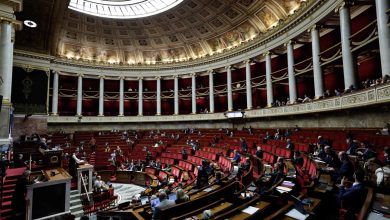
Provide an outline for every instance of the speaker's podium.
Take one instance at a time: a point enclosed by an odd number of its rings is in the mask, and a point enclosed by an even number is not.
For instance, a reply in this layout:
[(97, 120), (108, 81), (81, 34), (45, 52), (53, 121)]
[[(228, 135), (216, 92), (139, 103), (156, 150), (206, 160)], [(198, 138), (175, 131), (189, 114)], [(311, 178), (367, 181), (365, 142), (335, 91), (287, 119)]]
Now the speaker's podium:
[[(77, 182), (78, 192), (81, 194), (88, 193), (85, 191), (92, 192), (93, 187), (92, 178), (92, 173), (94, 168), (93, 165), (87, 164), (82, 164), (84, 165), (79, 165), (79, 167), (77, 169)], [(85, 183), (85, 187), (83, 186)]]
[(71, 181), (72, 177), (62, 168), (55, 168), (53, 169), (43, 170), (42, 173), (46, 181), (42, 182), (37, 182), (33, 184), (27, 186), (27, 220), (37, 219), (41, 220), (46, 219), (50, 219), (64, 215), (70, 213), (70, 193)]

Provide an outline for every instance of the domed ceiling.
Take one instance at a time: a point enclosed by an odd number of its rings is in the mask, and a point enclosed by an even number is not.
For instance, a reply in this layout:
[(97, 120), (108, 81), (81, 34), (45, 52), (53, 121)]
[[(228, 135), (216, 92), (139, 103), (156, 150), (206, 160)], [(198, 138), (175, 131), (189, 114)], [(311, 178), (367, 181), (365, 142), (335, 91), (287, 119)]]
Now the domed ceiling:
[[(63, 13), (50, 15), (57, 18), (50, 29), (52, 41), (49, 48), (51, 54), (61, 58), (98, 63), (105, 63), (129, 65), (151, 64), (183, 62), (221, 53), (242, 45), (277, 25), (279, 21), (293, 15), (295, 11), (299, 8), (304, 0), (184, 0), (176, 6), (165, 12), (143, 18), (127, 19), (113, 19), (94, 16), (67, 8), (72, 1), (67, 1), (66, 7), (62, 7), (64, 11), (58, 10), (54, 13)], [(50, 0), (35, 0), (43, 2), (50, 2)], [(23, 47), (23, 38), (19, 44)], [(24, 10), (28, 10), (25, 3)], [(121, 2), (117, 0), (112, 2)]]

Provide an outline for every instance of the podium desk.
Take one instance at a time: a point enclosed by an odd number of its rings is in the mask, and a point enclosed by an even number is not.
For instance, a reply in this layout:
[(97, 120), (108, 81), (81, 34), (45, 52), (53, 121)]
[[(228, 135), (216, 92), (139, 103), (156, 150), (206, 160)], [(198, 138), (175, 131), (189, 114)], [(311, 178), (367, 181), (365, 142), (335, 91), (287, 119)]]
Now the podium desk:
[(85, 189), (82, 184), (84, 184), (81, 182), (83, 182), (80, 177), (81, 175), (84, 179), (84, 182), (86, 186), (86, 188), (88, 192), (92, 192), (93, 186), (92, 179), (93, 169), (94, 169), (93, 165), (87, 164), (82, 164), (84, 165), (79, 165), (79, 167), (77, 169), (77, 181), (78, 191), (80, 194), (85, 193)]
[(27, 186), (27, 193), (26, 197), (27, 201), (26, 207), (27, 206), (26, 212), (27, 216), (27, 220), (37, 219), (38, 220), (49, 219), (66, 214), (70, 213), (70, 193), (71, 181), (72, 177), (62, 168), (53, 168), (55, 169), (42, 170), (42, 175), (45, 177), (46, 181), (42, 182), (38, 182)]

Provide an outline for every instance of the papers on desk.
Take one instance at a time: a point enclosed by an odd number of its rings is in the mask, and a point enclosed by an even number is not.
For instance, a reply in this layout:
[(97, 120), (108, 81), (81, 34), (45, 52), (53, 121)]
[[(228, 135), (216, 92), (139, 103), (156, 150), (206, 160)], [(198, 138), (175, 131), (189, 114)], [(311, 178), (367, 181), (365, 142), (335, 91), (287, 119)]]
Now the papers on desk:
[(214, 189), (210, 187), (203, 190), (205, 192), (210, 192)]
[(285, 215), (292, 218), (299, 220), (305, 220), (309, 215), (310, 214), (305, 215), (300, 212), (296, 209), (295, 208), (291, 210), (287, 213)]
[(250, 206), (248, 207), (241, 211), (245, 213), (246, 213), (250, 215), (252, 215), (260, 209), (252, 206)]
[(281, 193), (284, 193), (289, 192), (293, 189), (286, 187), (282, 186), (278, 186), (277, 188), (276, 186), (276, 190)]

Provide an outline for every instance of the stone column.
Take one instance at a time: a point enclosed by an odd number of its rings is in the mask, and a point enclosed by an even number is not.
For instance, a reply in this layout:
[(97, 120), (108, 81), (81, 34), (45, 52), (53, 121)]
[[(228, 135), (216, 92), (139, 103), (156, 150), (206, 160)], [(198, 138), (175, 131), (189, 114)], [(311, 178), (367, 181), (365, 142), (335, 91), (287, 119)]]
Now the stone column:
[(124, 116), (124, 77), (122, 76), (120, 76), (120, 89), (119, 94), (120, 92), (119, 96), (120, 100), (119, 98), (119, 115), (117, 116)]
[(313, 26), (310, 30), (311, 34), (312, 48), (312, 55), (313, 73), (314, 85), (315, 95), (315, 99), (318, 99), (322, 97), (324, 93), (323, 79), (323, 75), (320, 60), (320, 46), (319, 27), (317, 26)]
[(290, 39), (290, 41), (288, 41), (286, 45), (287, 47), (287, 51), (288, 69), (288, 73), (289, 91), (289, 99), (291, 104), (295, 103), (297, 99), (297, 92), (295, 74), (294, 67), (295, 63), (294, 61), (294, 57), (293, 50), (294, 52), (293, 43)]
[(157, 76), (156, 79), (157, 88), (155, 89), (157, 90), (156, 93), (156, 115), (161, 115), (161, 76)]
[(138, 116), (142, 116), (143, 114), (143, 77), (139, 77), (138, 80), (139, 80), (138, 101)]
[(250, 60), (246, 60), (245, 62), (246, 70), (246, 92), (247, 110), (248, 110), (252, 109), (252, 94), (251, 77)]
[(1, 104), (0, 119), (0, 146), (4, 144), (10, 144), (12, 141), (12, 133), (10, 123), (10, 116), (13, 110), (11, 102), (11, 94), (13, 62), (13, 52), (15, 36), (15, 30), (22, 30), (22, 22), (16, 20), (15, 18), (14, 12), (18, 12), (22, 11), (22, 0), (14, 0), (12, 1), (0, 1), (0, 70), (0, 95), (4, 97)]
[(82, 103), (83, 97), (82, 92), (83, 94), (82, 88), (83, 74), (78, 74), (78, 78), (77, 95), (77, 109), (76, 116), (81, 116), (82, 114)]
[(233, 105), (232, 88), (232, 78), (231, 74), (232, 74), (231, 70), (231, 66), (226, 66), (228, 67), (225, 67), (227, 71), (227, 93), (228, 107), (228, 111), (233, 111)]
[(209, 111), (210, 113), (214, 113), (214, 84), (213, 77), (214, 71), (212, 70), (210, 70), (208, 71), (209, 75), (209, 109), (210, 107)]
[(386, 13), (390, 6), (389, 5), (389, 1), (387, 0), (376, 0), (376, 8), (377, 22), (378, 30), (379, 46), (381, 62), (382, 76), (389, 75), (390, 75), (390, 33), (388, 23), (389, 16)]
[(174, 115), (178, 115), (179, 113), (179, 87), (178, 76), (176, 75), (174, 75)]
[(197, 113), (196, 96), (196, 74), (194, 73), (191, 74), (192, 84), (192, 114), (196, 114)]
[(98, 77), (100, 78), (99, 93), (99, 112), (98, 116), (104, 116), (104, 77), (105, 76), (101, 75)]
[(52, 115), (58, 115), (58, 102), (59, 84), (59, 73), (57, 71), (53, 71), (54, 75), (53, 76), (53, 84), (52, 101)]
[(344, 85), (345, 89), (348, 89), (352, 84), (356, 89), (357, 87), (357, 78), (355, 72), (355, 68), (353, 60), (353, 55), (351, 49), (350, 43), (351, 29), (350, 8), (348, 4), (344, 2), (343, 2), (339, 8), (338, 8), (340, 20), (341, 39), (342, 51), (343, 70), (344, 74)]
[(267, 98), (267, 105), (268, 107), (272, 107), (272, 103), (274, 102), (273, 95), (272, 77), (271, 59), (271, 55), (270, 52), (266, 52), (265, 54), (266, 66), (266, 80)]

